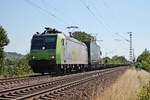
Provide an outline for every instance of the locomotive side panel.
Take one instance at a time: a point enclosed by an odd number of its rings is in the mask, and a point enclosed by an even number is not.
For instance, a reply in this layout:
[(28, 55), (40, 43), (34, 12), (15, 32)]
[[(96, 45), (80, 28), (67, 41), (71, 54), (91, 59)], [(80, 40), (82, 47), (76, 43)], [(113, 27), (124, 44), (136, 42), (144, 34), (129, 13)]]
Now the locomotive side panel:
[(66, 63), (69, 64), (88, 64), (88, 59), (87, 48), (85, 44), (74, 39), (69, 37), (66, 37), (66, 38), (65, 42), (66, 40), (65, 46), (66, 44), (65, 49), (67, 51), (63, 51), (66, 53), (65, 58), (66, 56), (65, 60), (66, 58)]

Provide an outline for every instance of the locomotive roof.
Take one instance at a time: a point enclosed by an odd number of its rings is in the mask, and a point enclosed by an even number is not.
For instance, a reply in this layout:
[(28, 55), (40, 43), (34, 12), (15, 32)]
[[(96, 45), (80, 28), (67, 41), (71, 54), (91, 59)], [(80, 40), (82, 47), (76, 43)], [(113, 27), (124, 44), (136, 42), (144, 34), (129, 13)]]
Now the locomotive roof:
[(57, 35), (56, 33), (52, 34), (53, 33), (49, 34), (35, 34), (32, 36), (46, 36)]
[(64, 35), (66, 38), (67, 39), (71, 41), (75, 42), (82, 45), (86, 46), (86, 44), (85, 43), (74, 38), (66, 35), (64, 33)]
[(66, 39), (70, 40), (71, 41), (75, 42), (82, 45), (86, 46), (87, 45), (83, 42), (76, 39), (72, 37), (70, 37), (62, 33), (53, 33), (49, 34), (34, 34), (33, 37), (34, 37), (38, 36), (36, 37), (40, 36), (42, 37), (43, 36), (54, 36), (60, 34), (64, 35)]

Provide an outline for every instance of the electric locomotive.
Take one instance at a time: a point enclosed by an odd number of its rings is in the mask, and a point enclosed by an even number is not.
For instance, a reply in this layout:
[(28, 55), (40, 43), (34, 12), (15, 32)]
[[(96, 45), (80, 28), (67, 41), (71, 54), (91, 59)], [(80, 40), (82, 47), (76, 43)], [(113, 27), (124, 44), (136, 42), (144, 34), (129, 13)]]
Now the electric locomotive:
[(39, 33), (33, 35), (31, 42), (31, 49), (30, 51), (31, 59), (29, 62), (30, 65), (33, 71), (33, 72), (38, 73), (43, 73), (41, 74), (54, 72), (59, 73), (63, 73), (70, 72), (73, 70), (83, 70), (88, 69), (88, 52), (86, 44), (68, 36), (67, 36), (61, 32), (55, 29), (49, 28), (44, 28), (46, 29), (43, 33), (39, 34)]

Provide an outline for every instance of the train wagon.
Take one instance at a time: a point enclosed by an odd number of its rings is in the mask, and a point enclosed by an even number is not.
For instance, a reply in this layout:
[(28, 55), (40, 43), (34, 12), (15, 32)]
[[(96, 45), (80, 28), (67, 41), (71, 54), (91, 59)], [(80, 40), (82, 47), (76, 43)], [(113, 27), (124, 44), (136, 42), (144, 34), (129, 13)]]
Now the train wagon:
[(88, 57), (87, 46), (83, 43), (73, 38), (69, 37), (58, 31), (54, 29), (48, 28), (46, 28), (46, 32), (45, 30), (42, 34), (36, 33), (38, 34), (33, 35), (31, 42), (31, 48), (30, 52), (31, 56), (31, 61), (30, 59), (29, 63), (34, 73), (49, 73), (53, 72), (60, 73), (64, 73), (67, 71), (77, 70), (81, 70), (87, 68), (88, 62)]
[(99, 69), (101, 61), (101, 57), (102, 53), (101, 52), (100, 47), (96, 42), (95, 40), (91, 41), (86, 41), (85, 44), (87, 45), (88, 51), (88, 66), (90, 67), (87, 67), (91, 70), (92, 69)]

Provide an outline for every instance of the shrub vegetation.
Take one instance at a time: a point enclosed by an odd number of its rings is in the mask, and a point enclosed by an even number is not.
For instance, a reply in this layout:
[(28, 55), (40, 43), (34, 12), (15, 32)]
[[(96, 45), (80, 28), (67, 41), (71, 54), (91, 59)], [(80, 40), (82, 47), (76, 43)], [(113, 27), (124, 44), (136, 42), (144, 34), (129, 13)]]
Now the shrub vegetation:
[(150, 72), (150, 51), (146, 49), (145, 49), (143, 53), (142, 54), (138, 56), (135, 66), (137, 67), (135, 68), (142, 69), (143, 69), (149, 72)]
[[(136, 61), (135, 65), (137, 69), (143, 69), (147, 71), (148, 72), (150, 72), (150, 51), (146, 49), (141, 53), (143, 54), (139, 55)], [(149, 83), (147, 85), (143, 86), (143, 87), (140, 91), (138, 95), (139, 99), (140, 100), (150, 100), (150, 80)]]
[(2, 72), (2, 75), (5, 77), (22, 76), (27, 75), (32, 73), (32, 71), (29, 65), (28, 64), (29, 59), (29, 55), (25, 55), (27, 56), (22, 57), (24, 58), (12, 60), (8, 59), (7, 58), (4, 62), (4, 68)]
[(139, 99), (140, 100), (150, 100), (150, 80), (149, 83), (142, 88), (138, 95)]

